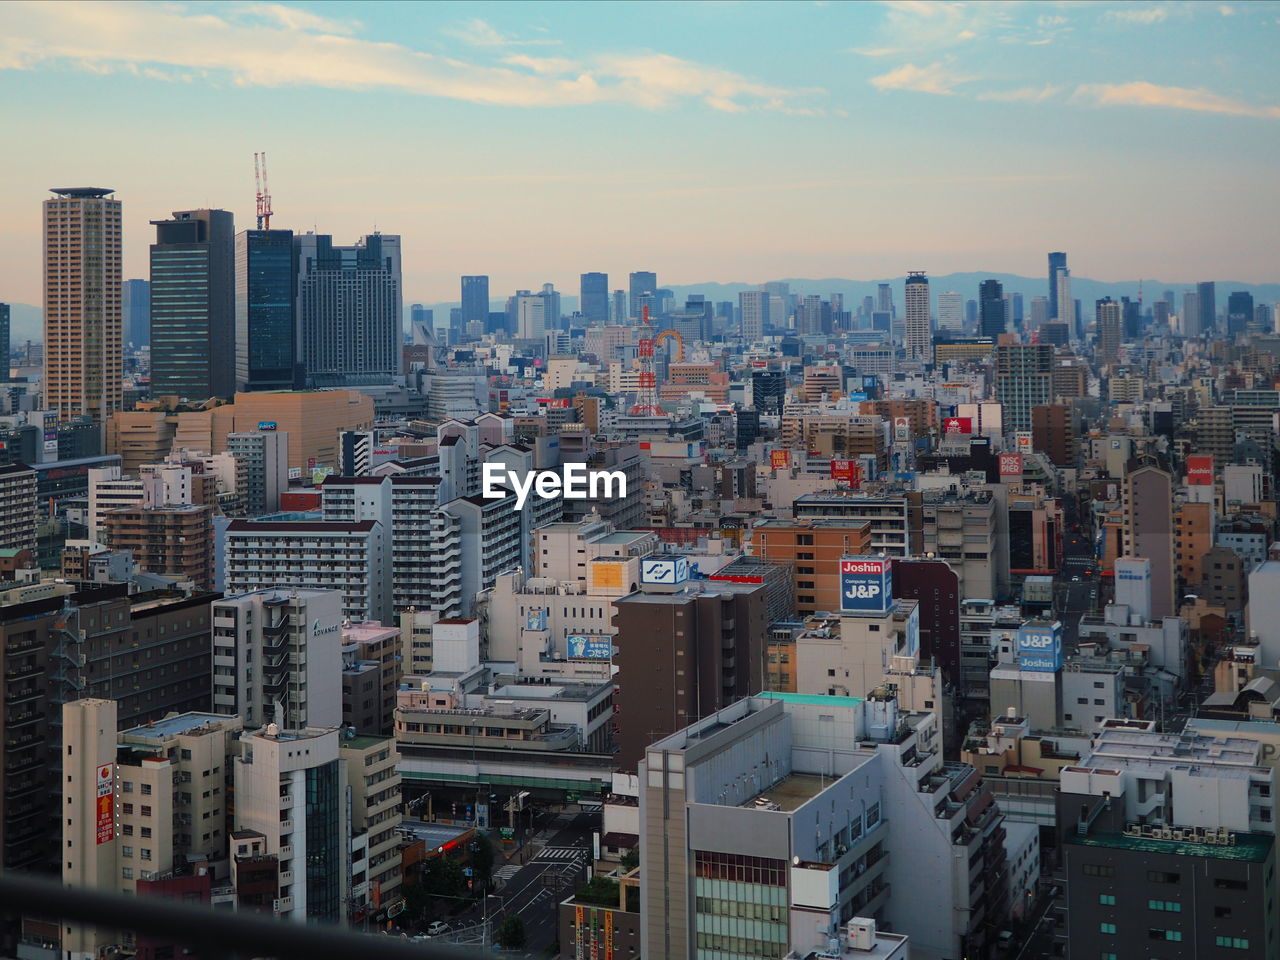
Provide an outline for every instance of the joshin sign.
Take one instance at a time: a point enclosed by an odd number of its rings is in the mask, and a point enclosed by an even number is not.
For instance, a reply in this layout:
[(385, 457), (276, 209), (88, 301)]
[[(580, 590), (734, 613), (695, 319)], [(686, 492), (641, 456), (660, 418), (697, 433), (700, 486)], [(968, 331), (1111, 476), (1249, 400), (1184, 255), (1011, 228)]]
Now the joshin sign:
[(855, 557), (841, 559), (841, 609), (843, 613), (864, 614), (884, 614), (892, 602), (891, 564), (889, 560), (879, 557)]

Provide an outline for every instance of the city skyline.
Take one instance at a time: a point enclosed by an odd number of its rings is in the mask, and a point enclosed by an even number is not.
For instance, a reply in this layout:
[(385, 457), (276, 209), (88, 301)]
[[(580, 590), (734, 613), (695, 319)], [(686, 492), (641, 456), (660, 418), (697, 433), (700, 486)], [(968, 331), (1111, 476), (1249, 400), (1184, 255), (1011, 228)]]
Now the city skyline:
[[(1032, 276), (1043, 272), (1043, 250), (1072, 250), (1072, 274), (1102, 280), (1212, 276), (1257, 283), (1274, 279), (1267, 255), (1280, 236), (1253, 189), (1277, 140), (1280, 93), (1264, 52), (1280, 18), (1277, 4), (1040, 6), (890, 3), (860, 6), (709, 4), (662, 8), (620, 3), (599, 14), (584, 6), (192, 5), (188, 7), (12, 4), (0, 10), (0, 76), (13, 141), (43, 144), (14, 156), (0, 203), (0, 289), (8, 302), (39, 303), (39, 201), (53, 184), (111, 185), (124, 206), (124, 276), (145, 277), (149, 223), (175, 209), (222, 208), (235, 213), (237, 230), (252, 226), (251, 154), (268, 151), (277, 227), (329, 234), (344, 244), (377, 229), (403, 236), (406, 300), (455, 301), (458, 275), (488, 274), (496, 294), (548, 281), (574, 292), (581, 272), (607, 271), (616, 290), (632, 270), (653, 269), (667, 286), (774, 276), (897, 276), (915, 266), (935, 275), (997, 268)], [(174, 164), (157, 146), (177, 115), (202, 115), (203, 145)], [(340, 116), (344, 133), (317, 146), (315, 130)], [(532, 153), (498, 147), (532, 139), (541, 145)], [(774, 54), (802, 46), (812, 53), (800, 60)], [(137, 107), (126, 116), (107, 107), (121, 99)], [(1249, 143), (1249, 150), (1222, 151), (1223, 142)], [(1123, 169), (1143, 169), (1141, 180), (1116, 176)], [(50, 115), (75, 121), (51, 129)], [(538, 224), (536, 244), (521, 225)]]

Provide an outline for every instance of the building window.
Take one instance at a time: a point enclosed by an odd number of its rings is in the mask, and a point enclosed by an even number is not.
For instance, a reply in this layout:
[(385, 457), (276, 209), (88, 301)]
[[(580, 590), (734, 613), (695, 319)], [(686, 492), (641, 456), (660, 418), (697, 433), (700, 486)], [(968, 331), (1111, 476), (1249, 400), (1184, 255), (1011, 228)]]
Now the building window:
[(1103, 878), (1110, 878), (1115, 876), (1115, 868), (1109, 865), (1091, 864), (1087, 863), (1083, 865), (1082, 870), (1084, 876)]
[(1152, 899), (1148, 901), (1148, 909), (1157, 911), (1170, 912), (1181, 912), (1181, 904), (1177, 901), (1170, 901)]
[(1248, 889), (1248, 885), (1247, 881), (1224, 878), (1214, 878), (1214, 889), (1243, 891)]
[(1116, 934), (1117, 930), (1116, 924), (1107, 922), (1102, 922), (1099, 926), (1100, 932), (1106, 934)]
[(1116, 898), (1114, 895), (1100, 894), (1098, 898), (1099, 904), (1103, 905), (1112, 906), (1116, 906)]
[(1248, 950), (1250, 946), (1250, 942), (1247, 938), (1243, 938), (1224, 936), (1215, 936), (1215, 946), (1233, 949)]

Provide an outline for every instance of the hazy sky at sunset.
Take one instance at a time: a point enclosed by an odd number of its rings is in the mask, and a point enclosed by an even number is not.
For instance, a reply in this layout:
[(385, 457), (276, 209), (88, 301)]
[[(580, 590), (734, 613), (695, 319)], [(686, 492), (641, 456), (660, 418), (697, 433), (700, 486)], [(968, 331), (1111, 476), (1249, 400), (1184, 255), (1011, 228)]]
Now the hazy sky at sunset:
[(1108, 280), (1137, 278), (1275, 280), (1280, 221), (1275, 169), (1280, 149), (1280, 5), (1269, 3), (757, 3), (9, 3), (0, 4), (0, 106), (5, 140), (0, 180), (0, 300), (39, 303), (39, 205), (49, 186), (102, 185), (117, 189), (126, 215), (126, 276), (145, 276), (150, 221), (176, 209), (209, 206), (233, 209), (240, 227), (252, 225), (252, 152), (268, 151), (276, 226), (332, 233), (343, 243), (375, 228), (404, 236), (406, 299), (456, 299), (459, 273), (490, 273), (494, 297), (549, 280), (572, 293), (583, 270), (607, 270), (616, 288), (633, 269), (655, 269), (663, 283), (841, 276), (855, 279), (985, 269), (1039, 275), (1048, 249), (1068, 250), (1074, 274)]

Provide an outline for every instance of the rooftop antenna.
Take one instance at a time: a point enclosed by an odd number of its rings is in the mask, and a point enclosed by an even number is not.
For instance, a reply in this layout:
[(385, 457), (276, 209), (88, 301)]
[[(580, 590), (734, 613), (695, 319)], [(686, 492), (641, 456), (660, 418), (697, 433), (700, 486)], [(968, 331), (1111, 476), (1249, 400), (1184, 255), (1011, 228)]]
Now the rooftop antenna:
[(270, 229), (270, 219), (272, 214), (271, 201), (269, 190), (265, 152), (254, 152), (257, 230)]

